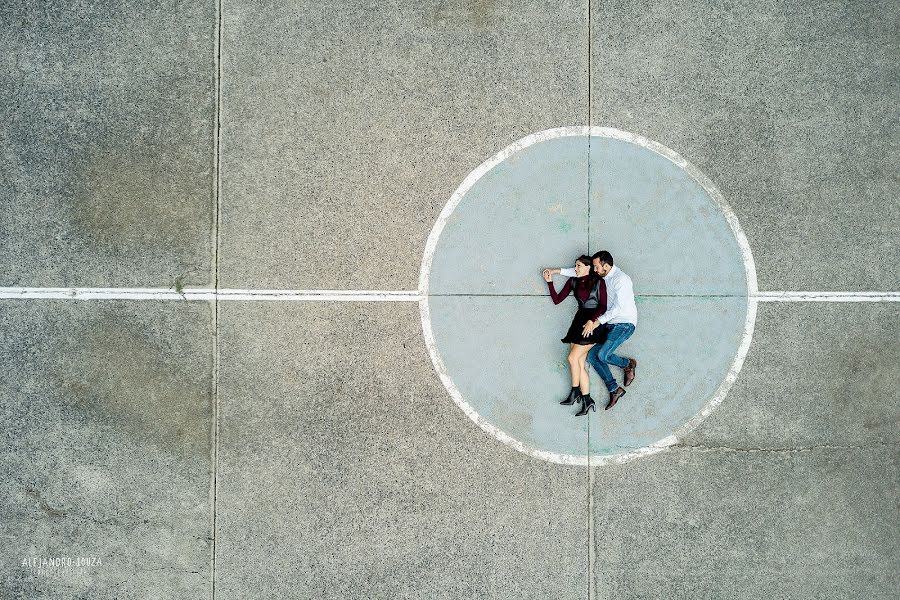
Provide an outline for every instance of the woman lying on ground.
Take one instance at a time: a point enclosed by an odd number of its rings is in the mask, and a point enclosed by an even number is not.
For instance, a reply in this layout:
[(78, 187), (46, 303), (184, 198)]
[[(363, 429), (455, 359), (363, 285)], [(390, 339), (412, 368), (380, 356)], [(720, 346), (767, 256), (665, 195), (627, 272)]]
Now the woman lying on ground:
[(590, 385), (586, 362), (587, 353), (594, 344), (604, 342), (605, 328), (600, 327), (585, 336), (585, 326), (589, 320), (595, 320), (606, 311), (607, 298), (605, 281), (593, 271), (591, 256), (581, 255), (575, 262), (576, 277), (568, 278), (562, 289), (557, 294), (552, 279), (554, 273), (558, 273), (559, 269), (544, 269), (543, 274), (554, 304), (559, 304), (572, 292), (578, 304), (578, 308), (566, 336), (560, 340), (571, 345), (568, 357), (571, 375), (572, 388), (568, 396), (560, 404), (571, 405), (577, 402), (582, 402), (582, 409), (575, 415), (582, 416), (592, 409), (596, 410), (590, 395)]

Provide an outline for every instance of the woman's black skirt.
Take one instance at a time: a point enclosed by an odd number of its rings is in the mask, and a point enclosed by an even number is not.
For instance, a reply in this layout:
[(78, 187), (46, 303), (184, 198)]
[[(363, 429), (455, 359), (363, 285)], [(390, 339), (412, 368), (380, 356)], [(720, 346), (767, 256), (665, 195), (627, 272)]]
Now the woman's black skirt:
[(572, 343), (584, 345), (602, 343), (606, 340), (606, 327), (601, 325), (594, 329), (590, 336), (584, 337), (582, 333), (585, 324), (589, 319), (595, 309), (578, 309), (574, 317), (571, 325), (565, 337), (560, 340), (564, 343)]

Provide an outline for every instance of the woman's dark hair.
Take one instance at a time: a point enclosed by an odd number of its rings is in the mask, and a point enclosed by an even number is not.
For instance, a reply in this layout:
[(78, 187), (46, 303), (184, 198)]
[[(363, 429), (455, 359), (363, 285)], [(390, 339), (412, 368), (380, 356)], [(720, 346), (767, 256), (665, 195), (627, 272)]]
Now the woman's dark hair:
[(575, 260), (590, 269), (585, 279), (576, 279), (576, 288), (580, 289), (582, 281), (586, 282), (585, 285), (594, 285), (595, 281), (600, 277), (595, 272), (592, 265), (592, 258), (587, 255), (581, 255)]

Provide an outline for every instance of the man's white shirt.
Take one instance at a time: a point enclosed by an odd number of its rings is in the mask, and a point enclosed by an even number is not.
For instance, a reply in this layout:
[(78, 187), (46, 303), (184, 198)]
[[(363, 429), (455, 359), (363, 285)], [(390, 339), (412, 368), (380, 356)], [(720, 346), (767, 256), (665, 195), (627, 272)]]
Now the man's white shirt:
[[(631, 278), (615, 265), (604, 278), (607, 291), (607, 310), (599, 319), (600, 324), (632, 323), (636, 325), (637, 313), (632, 282)], [(578, 277), (574, 268), (561, 268), (559, 274), (569, 277)]]

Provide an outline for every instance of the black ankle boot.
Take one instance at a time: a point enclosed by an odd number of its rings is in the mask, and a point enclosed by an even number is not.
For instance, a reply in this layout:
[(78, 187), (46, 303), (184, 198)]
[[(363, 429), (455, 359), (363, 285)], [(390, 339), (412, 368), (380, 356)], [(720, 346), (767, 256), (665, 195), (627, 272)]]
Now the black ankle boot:
[(581, 400), (582, 397), (578, 386), (576, 386), (571, 389), (569, 396), (559, 403), (562, 405), (571, 405)]
[(594, 401), (589, 394), (582, 397), (582, 402), (583, 404), (581, 410), (574, 415), (577, 416), (582, 416), (587, 415), (588, 411), (593, 410), (596, 412), (596, 406)]

